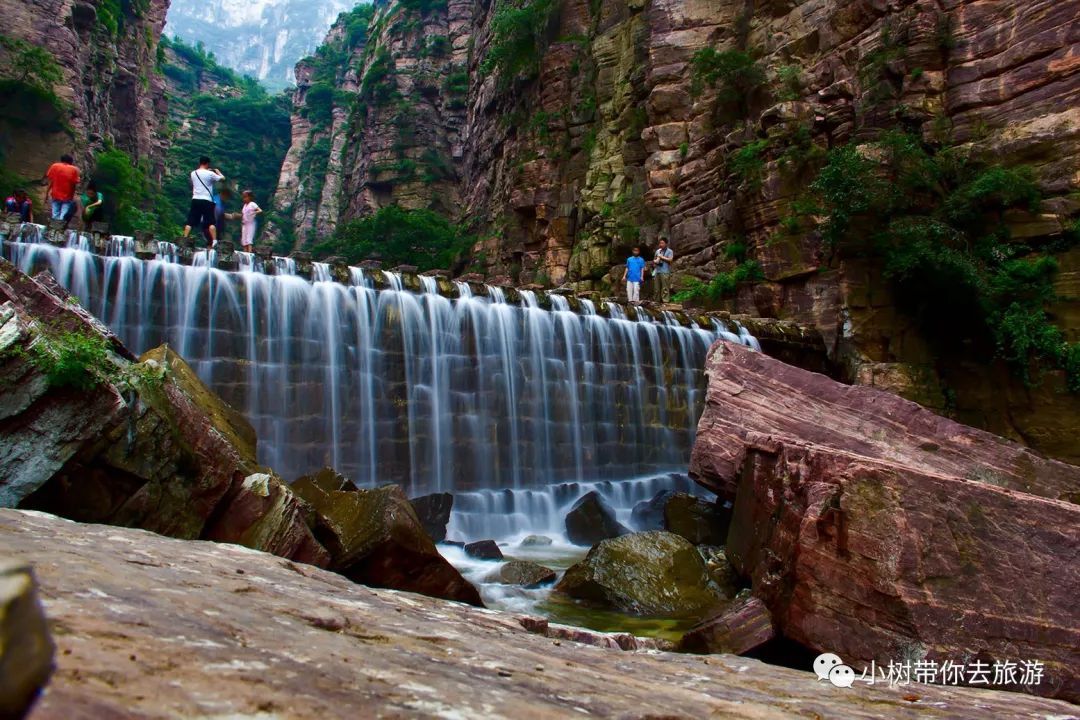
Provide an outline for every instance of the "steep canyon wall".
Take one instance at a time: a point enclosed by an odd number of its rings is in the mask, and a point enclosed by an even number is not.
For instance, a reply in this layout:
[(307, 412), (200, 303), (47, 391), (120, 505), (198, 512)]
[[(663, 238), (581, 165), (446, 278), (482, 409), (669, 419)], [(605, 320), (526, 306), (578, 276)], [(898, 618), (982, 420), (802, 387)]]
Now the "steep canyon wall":
[[(1008, 166), (1030, 165), (1044, 198), (1038, 212), (1007, 214), (1012, 238), (1038, 244), (1067, 236), (1080, 209), (1076, 191), (1080, 175), (1080, 57), (1075, 19), (1080, 2), (957, 0), (769, 0), (569, 0), (553, 3), (546, 29), (538, 33), (535, 72), (501, 73), (489, 66), (498, 2), (401, 0), (377, 5), (362, 25), (343, 15), (318, 55), (298, 65), (292, 146), (283, 168), (275, 205), (290, 218), (297, 248), (330, 234), (338, 223), (392, 204), (446, 212), (478, 233), (468, 269), (500, 282), (571, 285), (575, 290), (612, 292), (630, 245), (668, 236), (676, 253), (676, 284), (711, 277), (752, 259), (762, 274), (722, 302), (742, 312), (814, 323), (824, 332), (846, 380), (885, 388), (1074, 461), (1080, 459), (1069, 429), (1080, 413), (1061, 373), (1048, 373), (1032, 386), (1021, 383), (983, 347), (945, 357), (901, 309), (874, 262), (833, 256), (811, 224), (792, 222), (793, 209), (831, 149), (893, 127), (976, 149)], [(721, 83), (696, 83), (691, 61), (702, 48), (746, 53), (764, 76), (731, 99)], [(1080, 338), (1080, 252), (1061, 243), (1051, 316), (1072, 342)]]
[(6, 97), (0, 114), (0, 162), (11, 176), (27, 179), (41, 178), (47, 166), (65, 152), (71, 152), (83, 168), (90, 167), (94, 151), (114, 146), (128, 153), (157, 182), (161, 178), (163, 147), (157, 130), (166, 110), (163, 78), (155, 72), (158, 43), (169, 0), (44, 0), (32, 2), (6, 0), (0, 4), (4, 36), (11, 41), (21, 40), (46, 51), (61, 74), (57, 82), (36, 92), (26, 84), (37, 82), (32, 70), (29, 77), (9, 64), (19, 61), (8, 46), (0, 55), (10, 70), (6, 74), (13, 84), (4, 86)]

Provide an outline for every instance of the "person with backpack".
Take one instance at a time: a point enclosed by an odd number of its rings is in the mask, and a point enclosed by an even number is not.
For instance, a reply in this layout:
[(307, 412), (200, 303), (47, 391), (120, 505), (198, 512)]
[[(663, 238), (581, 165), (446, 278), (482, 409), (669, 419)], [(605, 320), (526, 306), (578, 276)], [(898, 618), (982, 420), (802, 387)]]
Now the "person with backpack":
[(211, 161), (209, 157), (204, 156), (199, 159), (199, 166), (190, 175), (190, 180), (192, 187), (192, 198), (186, 224), (183, 230), (183, 237), (189, 237), (192, 227), (198, 227), (209, 232), (207, 249), (212, 249), (217, 240), (216, 217), (216, 209), (213, 189), (215, 184), (224, 180), (225, 176), (217, 169), (210, 169)]

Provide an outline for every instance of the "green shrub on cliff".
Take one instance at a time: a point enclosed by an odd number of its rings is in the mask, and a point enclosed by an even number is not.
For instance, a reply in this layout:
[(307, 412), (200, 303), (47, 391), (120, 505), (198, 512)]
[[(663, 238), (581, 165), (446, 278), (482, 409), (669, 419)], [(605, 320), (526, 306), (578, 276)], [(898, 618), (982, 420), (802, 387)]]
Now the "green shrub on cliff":
[(692, 304), (707, 301), (716, 302), (734, 295), (740, 283), (765, 279), (760, 266), (755, 260), (741, 260), (732, 270), (717, 273), (708, 284), (696, 279), (690, 279), (683, 288), (672, 297), (675, 302)]
[(695, 96), (699, 95), (708, 87), (717, 87), (717, 99), (722, 106), (734, 110), (739, 118), (744, 118), (748, 115), (750, 99), (755, 91), (764, 85), (767, 78), (765, 70), (751, 53), (740, 50), (717, 51), (713, 48), (702, 48), (693, 55), (691, 61), (691, 93)]
[(84, 391), (92, 389), (115, 373), (116, 369), (109, 357), (109, 346), (104, 337), (76, 331), (56, 331), (49, 329), (39, 329), (36, 339), (24, 352), (29, 363), (45, 376), (50, 387), (59, 388), (69, 387)]
[(507, 84), (522, 75), (533, 76), (538, 72), (540, 60), (548, 35), (548, 27), (557, 7), (554, 0), (498, 0), (491, 24), (491, 41), (480, 67), (481, 72), (486, 75), (496, 73), (502, 83)]
[(869, 258), (878, 263), (894, 291), (899, 306), (917, 320), (926, 335), (941, 349), (971, 352), (971, 343), (1008, 361), (1020, 377), (1027, 380), (1032, 362), (1067, 370), (1071, 389), (1080, 390), (1077, 344), (1067, 343), (1061, 330), (1052, 323), (1047, 308), (1054, 299), (1053, 280), (1058, 266), (1045, 250), (1012, 240), (1003, 214), (1010, 209), (1038, 211), (1040, 194), (1031, 169), (995, 165), (966, 148), (926, 146), (919, 137), (893, 130), (872, 143), (859, 146), (851, 144), (834, 149), (812, 188), (819, 204), (808, 214), (825, 216), (819, 229), (827, 248), (841, 256)]
[(438, 268), (450, 268), (474, 240), (461, 227), (450, 222), (445, 216), (430, 210), (407, 210), (395, 205), (381, 208), (371, 215), (340, 225), (332, 238), (315, 246), (312, 250), (323, 256), (340, 255), (352, 264), (367, 259), (379, 259), (389, 266), (401, 264), (416, 265), (421, 271)]

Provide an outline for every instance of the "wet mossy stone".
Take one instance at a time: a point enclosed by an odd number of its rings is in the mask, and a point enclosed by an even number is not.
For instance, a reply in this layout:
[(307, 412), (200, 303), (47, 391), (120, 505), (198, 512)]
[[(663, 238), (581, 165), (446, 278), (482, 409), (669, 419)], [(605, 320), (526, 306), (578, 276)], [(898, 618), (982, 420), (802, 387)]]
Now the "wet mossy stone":
[(727, 599), (726, 595), (711, 578), (705, 563), (697, 549), (686, 539), (663, 530), (631, 534), (603, 541), (591, 549), (584, 560), (568, 569), (555, 589), (572, 597), (604, 607), (642, 615), (687, 618), (700, 617)]
[(503, 559), (503, 555), (495, 540), (483, 540), (464, 545), (464, 552), (469, 556), (477, 559), (492, 560), (499, 560)]
[(557, 579), (557, 573), (551, 569), (530, 561), (511, 560), (485, 578), (485, 582), (519, 586), (527, 588), (533, 588), (552, 583)]

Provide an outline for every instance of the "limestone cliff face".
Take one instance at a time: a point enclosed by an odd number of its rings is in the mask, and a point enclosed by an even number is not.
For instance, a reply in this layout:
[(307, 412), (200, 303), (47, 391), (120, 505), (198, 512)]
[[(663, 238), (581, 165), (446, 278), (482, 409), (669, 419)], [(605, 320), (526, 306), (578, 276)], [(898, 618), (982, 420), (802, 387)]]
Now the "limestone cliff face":
[(47, 50), (61, 67), (64, 79), (53, 90), (65, 107), (63, 113), (54, 119), (0, 117), (6, 165), (11, 172), (29, 178), (38, 177), (62, 152), (73, 152), (83, 167), (88, 167), (94, 151), (110, 145), (123, 149), (160, 179), (162, 149), (157, 130), (165, 111), (164, 82), (154, 71), (159, 40), (169, 0), (143, 0), (136, 2), (113, 3), (102, 0), (40, 0), (33, 2), (2, 0), (0, 14), (4, 19), (4, 33)]
[[(869, 129), (901, 125), (930, 137), (946, 128), (956, 143), (974, 142), (1004, 164), (1033, 166), (1044, 198), (1039, 214), (1009, 217), (1013, 237), (1026, 240), (1061, 237), (1080, 212), (1076, 192), (1080, 177), (1080, 55), (1075, 27), (1080, 0), (1027, 0), (1015, 4), (980, 0), (560, 0), (544, 38), (537, 76), (506, 83), (480, 69), (489, 48), (496, 1), (450, 0), (444, 4), (395, 1), (377, 7), (363, 46), (355, 46), (337, 87), (354, 94), (334, 109), (334, 123), (319, 134), (295, 118), (293, 147), (282, 174), (277, 203), (295, 218), (298, 245), (330, 232), (336, 223), (391, 203), (444, 210), (475, 229), (479, 238), (469, 266), (494, 281), (568, 285), (580, 291), (612, 292), (630, 245), (667, 235), (676, 254), (675, 284), (733, 268), (727, 248), (738, 242), (763, 270), (764, 280), (743, 285), (727, 307), (754, 315), (797, 319), (822, 328), (844, 379), (889, 389), (1060, 455), (1080, 460), (1067, 428), (1080, 409), (1059, 376), (1050, 374), (1038, 388), (1026, 388), (983, 358), (942, 364), (890, 296), (878, 268), (857, 261), (831, 262), (813, 229), (786, 230), (783, 221), (820, 166), (825, 150), (866, 137)], [(743, 117), (737, 121), (718, 115), (717, 87), (694, 88), (691, 58), (702, 48), (747, 51), (763, 71), (763, 81), (738, 97)], [(1080, 249), (1060, 254), (1054, 317), (1072, 341), (1080, 338)], [(305, 193), (304, 152), (320, 139), (329, 158), (319, 194)], [(763, 145), (754, 182), (748, 182), (736, 156), (755, 141)], [(365, 76), (388, 82), (388, 95), (374, 96)], [(304, 109), (305, 83), (301, 79), (296, 107)]]

